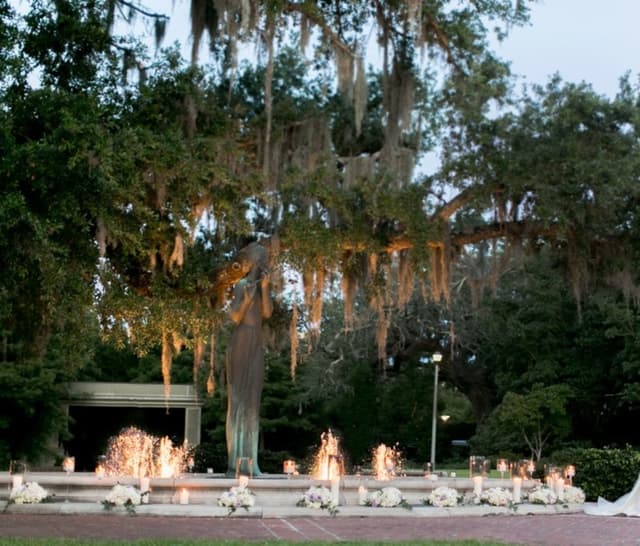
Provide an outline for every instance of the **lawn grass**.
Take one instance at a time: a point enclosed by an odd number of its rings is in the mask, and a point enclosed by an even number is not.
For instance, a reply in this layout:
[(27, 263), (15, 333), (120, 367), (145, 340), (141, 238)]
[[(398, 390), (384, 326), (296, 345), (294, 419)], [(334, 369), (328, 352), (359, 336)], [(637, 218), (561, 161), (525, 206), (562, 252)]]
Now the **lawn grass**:
[[(455, 472), (458, 478), (470, 478), (470, 473), (468, 469), (457, 469), (441, 469), (450, 477), (451, 472)], [(512, 478), (510, 472), (503, 472), (502, 474), (498, 471), (492, 468), (489, 472), (487, 477), (491, 479), (496, 479), (501, 478), (508, 479)]]
[[(262, 541), (216, 540), (205, 540), (145, 539), (141, 540), (128, 540), (127, 544), (138, 546), (233, 546), (259, 545), (263, 544), (273, 546), (300, 546), (301, 542), (291, 542), (280, 540)], [(378, 541), (374, 542), (368, 541), (354, 541), (340, 542), (340, 546), (510, 546), (503, 542), (472, 540), (411, 540), (407, 541)], [(0, 538), (0, 546), (122, 546), (123, 541), (98, 539), (94, 540), (83, 539), (21, 538)], [(327, 546), (330, 542), (313, 541), (309, 542), (305, 541), (303, 546)]]
[[(446, 473), (447, 477), (451, 475), (451, 471), (455, 473), (457, 478), (470, 478), (470, 473), (468, 467), (464, 468), (458, 467), (439, 467), (436, 472), (441, 472)], [(501, 474), (497, 469), (491, 469), (488, 473), (487, 477), (491, 479), (496, 479), (501, 478), (508, 479), (512, 478), (510, 472), (505, 472)], [(410, 468), (406, 468), (407, 471), (424, 473), (422, 470)]]

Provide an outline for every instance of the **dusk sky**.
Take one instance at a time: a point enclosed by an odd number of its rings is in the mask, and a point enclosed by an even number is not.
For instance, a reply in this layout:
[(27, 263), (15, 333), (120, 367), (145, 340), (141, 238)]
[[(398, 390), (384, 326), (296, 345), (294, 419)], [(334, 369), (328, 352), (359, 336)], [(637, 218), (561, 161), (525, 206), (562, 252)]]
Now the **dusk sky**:
[(618, 88), (618, 79), (629, 70), (635, 83), (640, 72), (640, 33), (637, 28), (640, 17), (640, 0), (542, 0), (532, 6), (530, 26), (515, 28), (504, 43), (496, 45), (495, 49), (499, 56), (512, 62), (512, 71), (521, 76), (529, 83), (545, 83), (553, 73), (558, 72), (563, 80), (575, 83), (585, 81), (591, 84), (596, 92), (614, 96)]

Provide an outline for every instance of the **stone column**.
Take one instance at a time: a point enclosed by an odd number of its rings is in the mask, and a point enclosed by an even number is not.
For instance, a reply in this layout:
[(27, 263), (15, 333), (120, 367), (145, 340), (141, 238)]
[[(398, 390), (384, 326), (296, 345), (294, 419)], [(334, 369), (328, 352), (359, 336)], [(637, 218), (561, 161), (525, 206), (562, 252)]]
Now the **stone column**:
[(184, 435), (185, 439), (191, 447), (198, 445), (200, 443), (201, 435), (201, 407), (189, 408), (185, 408), (185, 418)]

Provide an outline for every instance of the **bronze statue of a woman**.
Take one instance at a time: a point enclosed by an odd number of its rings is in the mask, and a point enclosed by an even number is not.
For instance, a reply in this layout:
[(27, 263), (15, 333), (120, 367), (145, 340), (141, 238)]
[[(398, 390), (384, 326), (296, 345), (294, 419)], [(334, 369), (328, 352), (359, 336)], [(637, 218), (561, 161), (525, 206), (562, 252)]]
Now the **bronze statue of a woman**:
[(229, 313), (236, 327), (229, 344), (226, 355), (227, 397), (226, 437), (228, 458), (227, 475), (236, 474), (238, 463), (243, 463), (242, 470), (251, 461), (249, 472), (255, 476), (260, 474), (258, 463), (258, 451), (260, 406), (264, 380), (264, 352), (262, 330), (262, 320), (271, 316), (272, 310), (269, 287), (267, 250), (257, 243), (252, 243), (239, 253), (239, 264), (249, 272), (234, 286), (234, 293)]

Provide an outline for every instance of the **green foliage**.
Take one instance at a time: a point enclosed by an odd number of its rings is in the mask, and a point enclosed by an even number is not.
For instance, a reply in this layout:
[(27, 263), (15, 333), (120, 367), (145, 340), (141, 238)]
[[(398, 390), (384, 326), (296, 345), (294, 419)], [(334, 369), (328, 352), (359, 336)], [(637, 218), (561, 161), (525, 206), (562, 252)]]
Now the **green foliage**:
[(631, 490), (640, 472), (640, 452), (629, 446), (622, 448), (589, 449), (573, 448), (554, 452), (550, 458), (555, 464), (573, 464), (576, 468), (575, 484), (583, 489), (588, 501), (596, 501), (599, 496), (613, 502), (614, 501)]
[(224, 472), (227, 467), (228, 457), (225, 442), (212, 443), (203, 441), (194, 449), (194, 460), (195, 464), (194, 471), (202, 473), (207, 471), (210, 467), (216, 473)]
[[(637, 311), (610, 288), (597, 289), (579, 311), (568, 287), (562, 264), (544, 249), (520, 265), (515, 260), (494, 290), (488, 280), (479, 307), (475, 309), (463, 306), (464, 298), (458, 298), (455, 317), (461, 357), (455, 367), (463, 380), (483, 371), (482, 379), (462, 388), (473, 400), (486, 401), (486, 396), (472, 396), (484, 386), (497, 398), (489, 408), (495, 407), (507, 392), (526, 393), (537, 383), (548, 385), (566, 385), (573, 392), (566, 409), (572, 418), (570, 441), (600, 446), (635, 442), (635, 438), (621, 423), (638, 412), (634, 402), (625, 398), (627, 387), (636, 381), (631, 373), (636, 355)], [(488, 257), (484, 263), (479, 260), (459, 273), (465, 275), (460, 295), (474, 279), (490, 278), (490, 273), (482, 272), (492, 267), (492, 260)], [(512, 441), (497, 433), (494, 441), (506, 443)]]
[[(318, 343), (320, 350), (312, 352), (298, 367), (297, 378), (304, 396), (304, 411), (312, 414), (319, 433), (330, 428), (341, 440), (341, 445), (349, 463), (362, 466), (371, 464), (372, 450), (381, 443), (398, 447), (406, 463), (420, 467), (427, 460), (430, 445), (433, 391), (433, 367), (419, 363), (425, 351), (415, 341), (414, 330), (426, 329), (431, 325), (425, 305), (415, 301), (405, 316), (394, 320), (389, 333), (389, 359), (381, 371), (375, 348), (375, 333), (372, 327), (361, 326), (350, 332), (340, 331), (341, 304), (335, 300), (325, 303), (327, 320)], [(450, 422), (438, 424), (438, 452), (444, 459), (455, 455), (450, 446), (451, 439), (467, 439), (473, 422), (468, 403), (457, 389), (448, 383), (440, 386), (438, 415), (445, 413), (451, 416)]]
[[(300, 459), (304, 457), (309, 446), (318, 440), (316, 427), (313, 421), (315, 414), (314, 408), (305, 407), (302, 402), (302, 395), (300, 385), (291, 378), (288, 353), (273, 353), (269, 352), (266, 356), (266, 363), (265, 384), (262, 397), (260, 426), (262, 451), (274, 452), (272, 466), (277, 466), (277, 472), (282, 472), (282, 460), (280, 452), (284, 452), (290, 457)], [(267, 467), (261, 461), (261, 469), (268, 472)]]
[[(12, 115), (3, 116), (5, 127), (11, 131), (11, 137), (5, 139), (5, 155), (0, 167), (3, 176), (8, 182), (0, 193), (0, 228), (3, 234), (1, 270), (3, 289), (0, 293), (0, 305), (8, 310), (0, 314), (5, 329), (19, 339), (25, 354), (41, 356), (46, 347), (46, 341), (57, 323), (64, 321), (71, 310), (76, 309), (82, 314), (92, 299), (92, 281), (97, 253), (93, 242), (88, 236), (91, 228), (87, 223), (85, 202), (94, 203), (100, 199), (100, 189), (88, 171), (88, 165), (79, 158), (84, 155), (90, 129), (80, 127), (95, 114), (95, 102), (90, 99), (74, 102), (63, 94), (42, 91), (33, 93), (13, 110)], [(34, 110), (38, 113), (34, 122)]]
[(565, 385), (553, 385), (545, 387), (541, 385), (534, 385), (530, 392), (523, 394), (507, 392), (498, 406), (486, 422), (482, 424), (477, 435), (471, 441), (472, 448), (481, 452), (495, 452), (499, 450), (520, 449), (523, 453), (527, 449), (536, 460), (540, 460), (544, 448), (552, 441), (558, 442), (566, 438), (570, 430), (570, 417), (567, 411), (567, 402), (571, 395), (571, 389)]
[(65, 397), (65, 392), (61, 384), (59, 372), (55, 365), (46, 365), (41, 361), (21, 361), (19, 365), (7, 362), (0, 363), (0, 466), (8, 468), (10, 460), (18, 460), (38, 462), (51, 455), (56, 445), (51, 446), (52, 435), (55, 439), (55, 431), (64, 432), (66, 425), (66, 416), (60, 404)]
[(111, 43), (105, 10), (91, 2), (71, 1), (55, 3), (55, 11), (49, 0), (38, 0), (31, 3), (31, 10), (25, 18), (28, 30), (25, 37), (23, 48), (24, 54), (31, 58), (42, 70), (42, 78), (44, 85), (70, 90), (81, 89), (96, 78), (102, 58), (109, 50)]
[(384, 414), (380, 405), (382, 390), (375, 373), (370, 364), (366, 361), (345, 362), (347, 377), (343, 379), (346, 392), (324, 401), (324, 417), (329, 428), (339, 435), (343, 451), (349, 461), (354, 464), (363, 465), (370, 463), (372, 450), (376, 445), (384, 440), (388, 445), (392, 445), (397, 441), (402, 441), (399, 437), (392, 435), (380, 418)]

